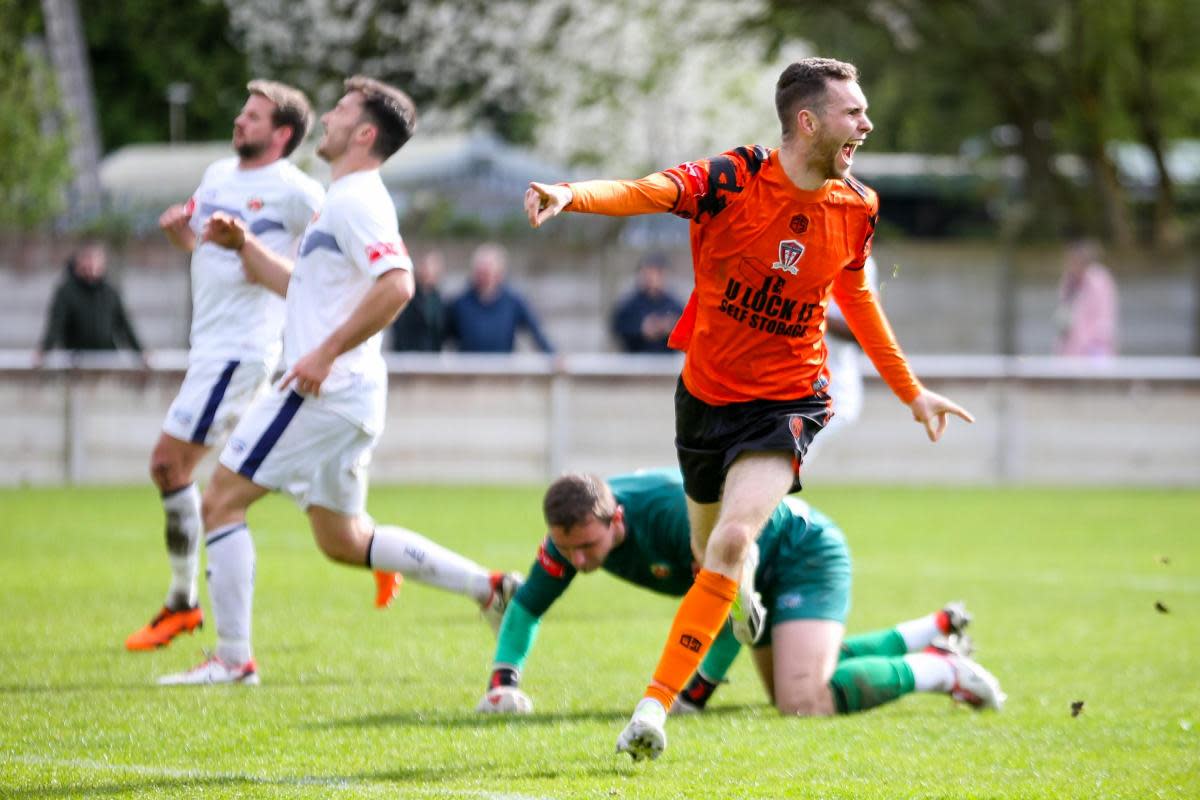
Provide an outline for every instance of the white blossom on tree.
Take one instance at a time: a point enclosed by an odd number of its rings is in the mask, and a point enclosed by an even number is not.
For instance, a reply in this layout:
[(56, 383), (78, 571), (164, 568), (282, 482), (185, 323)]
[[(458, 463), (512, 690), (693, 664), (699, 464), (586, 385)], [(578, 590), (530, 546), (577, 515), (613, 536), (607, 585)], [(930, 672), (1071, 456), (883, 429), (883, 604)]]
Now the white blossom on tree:
[(340, 93), (340, 78), (358, 71), (397, 83), (420, 99), (422, 131), (464, 130), (478, 126), (481, 115), (526, 114), (532, 119), (532, 137), (542, 157), (608, 174), (629, 176), (683, 160), (702, 157), (745, 143), (777, 143), (779, 127), (773, 109), (773, 84), (782, 67), (800, 53), (785, 50), (784, 57), (771, 58), (763, 35), (741, 31), (744, 21), (764, 12), (765, 0), (536, 0), (470, 0), (452, 3), (424, 0), (401, 3), (372, 0), (227, 0), (233, 23), (257, 72), (309, 87), (319, 105), (326, 108)]

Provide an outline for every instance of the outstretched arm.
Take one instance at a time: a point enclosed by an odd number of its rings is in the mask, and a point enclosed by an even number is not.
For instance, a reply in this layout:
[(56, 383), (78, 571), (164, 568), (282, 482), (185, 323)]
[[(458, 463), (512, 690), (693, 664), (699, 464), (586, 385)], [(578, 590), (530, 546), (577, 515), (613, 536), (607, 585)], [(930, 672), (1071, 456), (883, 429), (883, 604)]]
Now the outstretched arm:
[(562, 212), (573, 201), (573, 193), (567, 185), (544, 184), (535, 182), (531, 182), (525, 194), (524, 207), (530, 223), (533, 228), (538, 228), (546, 221)]
[(493, 667), (486, 693), (475, 708), (479, 713), (532, 713), (533, 702), (519, 687), (521, 671), (535, 641), (541, 618), (572, 581), (575, 571), (547, 538), (543, 543), (525, 581), (515, 595), (506, 612), (499, 631)]
[(921, 392), (909, 405), (914, 419), (925, 427), (929, 440), (936, 443), (947, 428), (949, 415), (954, 415), (969, 423), (974, 423), (974, 417), (965, 409), (943, 396), (922, 387)]
[(971, 414), (945, 397), (923, 387), (912, 372), (899, 346), (874, 293), (866, 283), (861, 271), (843, 271), (834, 282), (834, 296), (851, 330), (882, 377), (893, 391), (912, 411), (913, 419), (923, 425), (930, 440), (937, 442), (947, 428), (949, 415), (957, 416), (969, 423), (975, 421)]
[(614, 216), (627, 216), (672, 211), (681, 196), (679, 186), (663, 173), (659, 172), (636, 180), (596, 180), (565, 184), (545, 184), (532, 182), (525, 195), (525, 211), (532, 227), (538, 228), (546, 221), (565, 210), (581, 213), (593, 213)]

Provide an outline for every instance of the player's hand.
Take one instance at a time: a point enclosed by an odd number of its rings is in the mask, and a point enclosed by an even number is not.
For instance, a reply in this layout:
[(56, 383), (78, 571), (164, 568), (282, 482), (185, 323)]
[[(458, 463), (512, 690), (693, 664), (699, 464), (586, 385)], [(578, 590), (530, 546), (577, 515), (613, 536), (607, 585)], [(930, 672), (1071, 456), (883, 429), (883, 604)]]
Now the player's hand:
[(217, 211), (211, 216), (205, 225), (203, 232), (203, 239), (228, 249), (239, 250), (244, 246), (248, 234), (244, 222), (225, 212)]
[(315, 396), (319, 395), (320, 387), (330, 374), (336, 355), (332, 356), (319, 347), (301, 358), (296, 363), (280, 382), (278, 388), (281, 393), (291, 386), (296, 392)]
[(531, 182), (525, 194), (524, 203), (525, 210), (530, 223), (533, 228), (538, 228), (547, 220), (559, 214), (573, 199), (573, 194), (570, 188), (566, 186)]
[(499, 686), (489, 690), (476, 706), (476, 711), (480, 713), (511, 714), (530, 714), (533, 710), (533, 704), (531, 698), (518, 688), (510, 686)]
[(160, 216), (158, 222), (160, 228), (168, 233), (182, 233), (187, 228), (191, 218), (191, 213), (185, 204), (176, 204), (167, 208)]
[(909, 405), (914, 420), (924, 425), (930, 441), (937, 442), (944, 432), (948, 424), (949, 415), (952, 414), (969, 423), (974, 423), (974, 418), (968, 411), (941, 395), (923, 388), (921, 392)]

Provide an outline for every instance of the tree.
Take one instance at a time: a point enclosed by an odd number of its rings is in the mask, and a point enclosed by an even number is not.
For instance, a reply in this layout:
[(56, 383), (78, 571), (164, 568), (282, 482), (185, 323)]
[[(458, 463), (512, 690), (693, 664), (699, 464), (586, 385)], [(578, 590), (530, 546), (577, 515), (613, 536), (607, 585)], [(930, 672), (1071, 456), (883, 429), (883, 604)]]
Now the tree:
[[(1196, 104), (1176, 100), (1199, 99), (1200, 54), (1192, 44), (1200, 32), (1194, 4), (1181, 0), (847, 0), (834, 5), (773, 0), (766, 22), (779, 40), (799, 35), (822, 43), (822, 51), (860, 64), (879, 130), (874, 139), (893, 149), (954, 152), (970, 141), (989, 143), (992, 154), (1015, 153), (1024, 165), (1024, 194), (1033, 212), (1027, 216), (1045, 233), (1057, 234), (1069, 229), (1096, 233), (1124, 245), (1133, 240), (1132, 199), (1112, 153), (1115, 141), (1137, 139), (1149, 148), (1158, 170), (1152, 243), (1160, 243), (1176, 213), (1165, 153), (1167, 137), (1196, 130)], [(1073, 158), (1084, 167), (1080, 172), (1069, 169)]]
[(65, 188), (70, 176), (67, 143), (60, 130), (56, 132), (50, 122), (56, 111), (53, 77), (30, 37), (36, 28), (38, 17), (34, 8), (20, 0), (0, 0), (0, 17), (6, 21), (0, 28), (0, 62), (6, 65), (0, 72), (0, 228), (23, 230), (35, 227), (53, 217), (63, 206)]
[(544, 155), (578, 164), (599, 165), (621, 173), (652, 168), (777, 133), (770, 102), (776, 69), (762, 69), (768, 41), (757, 31), (739, 31), (742, 22), (764, 12), (762, 0), (610, 0), (467, 0), (455, 3), (421, 0), (407, 2), (314, 0), (301, 5), (274, 0), (228, 0), (232, 22), (257, 68), (310, 89), (322, 105), (332, 102), (340, 91), (342, 78), (359, 70), (404, 87), (419, 104), (423, 130), (457, 129), (483, 123), (514, 143), (536, 144)]
[(169, 137), (168, 85), (177, 81), (191, 85), (191, 100), (187, 108), (187, 137), (194, 140), (225, 139), (231, 137), (232, 121), (245, 98), (244, 87), (250, 77), (247, 59), (229, 24), (229, 12), (220, 0), (107, 0), (102, 3), (80, 3), (80, 9), (89, 50), (103, 147), (108, 152), (129, 143), (166, 141)]

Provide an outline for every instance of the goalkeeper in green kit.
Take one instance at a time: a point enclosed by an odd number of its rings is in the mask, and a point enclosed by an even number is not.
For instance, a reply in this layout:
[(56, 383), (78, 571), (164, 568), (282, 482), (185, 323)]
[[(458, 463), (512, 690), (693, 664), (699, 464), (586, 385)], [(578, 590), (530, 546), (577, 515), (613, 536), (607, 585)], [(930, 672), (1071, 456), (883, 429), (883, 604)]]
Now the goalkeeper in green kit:
[[(950, 603), (937, 612), (880, 631), (844, 638), (851, 586), (851, 563), (844, 535), (829, 518), (790, 495), (777, 507), (760, 535), (742, 579), (752, 580), (766, 611), (759, 630), (735, 632), (728, 621), (671, 711), (675, 713), (702, 711), (745, 642), (754, 641), (753, 655), (768, 696), (781, 713), (809, 716), (864, 711), (915, 691), (942, 692), (976, 709), (1000, 709), (1006, 699), (995, 677), (970, 658), (970, 642), (961, 631), (971, 619), (961, 603)], [(491, 713), (531, 713), (533, 702), (520, 688), (520, 677), (543, 615), (578, 574), (603, 569), (622, 579), (666, 595), (683, 596), (693, 583), (694, 567), (682, 481), (677, 471), (655, 470), (602, 479), (588, 474), (567, 474), (551, 483), (542, 502), (548, 530), (525, 583), (516, 593), (503, 618), (489, 687), (476, 710)]]

